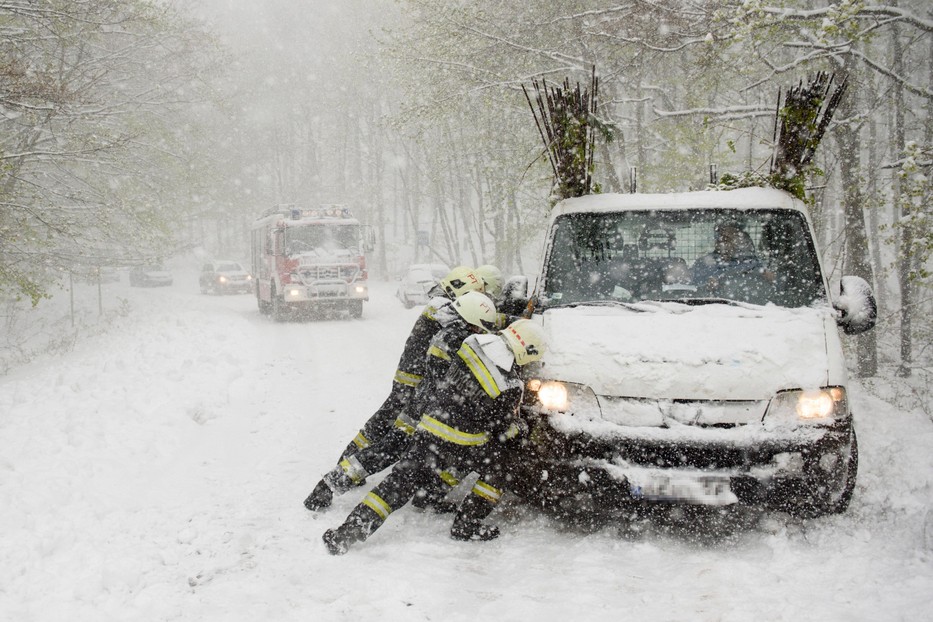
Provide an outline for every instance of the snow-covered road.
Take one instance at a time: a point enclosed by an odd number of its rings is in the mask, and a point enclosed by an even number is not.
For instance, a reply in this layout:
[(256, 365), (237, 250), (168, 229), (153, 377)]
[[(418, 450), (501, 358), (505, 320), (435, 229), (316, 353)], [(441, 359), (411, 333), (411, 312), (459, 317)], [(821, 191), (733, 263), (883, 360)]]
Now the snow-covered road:
[(860, 478), (851, 510), (843, 516), (802, 522), (771, 514), (721, 538), (695, 538), (688, 532), (658, 528), (622, 534), (612, 526), (592, 532), (557, 523), (513, 504), (497, 514), (504, 536), (491, 543), (458, 543), (447, 538), (448, 520), (403, 508), (371, 540), (338, 559), (326, 554), (320, 534), (341, 521), (361, 495), (345, 494), (329, 512), (314, 516), (301, 506), (304, 496), (385, 396), (404, 340), (419, 310), (406, 310), (393, 298), (394, 284), (376, 284), (362, 319), (277, 324), (259, 315), (251, 296), (214, 297), (197, 294), (196, 277), (188, 275), (164, 291), (121, 287), (132, 311), (65, 355), (43, 357), (0, 378), (0, 621), (189, 620), (738, 620), (930, 620), (933, 596), (933, 423), (921, 412), (902, 412), (858, 390), (854, 399), (861, 450)]

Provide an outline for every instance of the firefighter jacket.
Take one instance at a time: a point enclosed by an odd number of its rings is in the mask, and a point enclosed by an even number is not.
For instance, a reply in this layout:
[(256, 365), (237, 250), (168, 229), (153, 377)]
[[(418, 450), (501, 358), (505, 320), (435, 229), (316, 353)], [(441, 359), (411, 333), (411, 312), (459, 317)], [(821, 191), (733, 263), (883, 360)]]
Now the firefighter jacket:
[(445, 297), (435, 297), (430, 300), (414, 325), (410, 334), (406, 341), (393, 381), (407, 387), (416, 388), (421, 381), (424, 373), (425, 355), (431, 340), (438, 331), (461, 318), (451, 305), (451, 300)]
[(523, 426), (518, 414), (524, 387), (511, 351), (503, 338), (498, 333), (468, 336), (456, 351), (444, 376), (437, 384), (434, 400), (424, 413), (418, 427), (422, 431), (454, 444), (464, 446), (479, 446), (497, 440), (503, 441), (516, 435)]
[(422, 415), (433, 403), (437, 394), (437, 386), (445, 374), (464, 339), (475, 332), (459, 315), (433, 336), (426, 351), (423, 369), (423, 378), (415, 390), (414, 395), (394, 424), (408, 435), (413, 434)]

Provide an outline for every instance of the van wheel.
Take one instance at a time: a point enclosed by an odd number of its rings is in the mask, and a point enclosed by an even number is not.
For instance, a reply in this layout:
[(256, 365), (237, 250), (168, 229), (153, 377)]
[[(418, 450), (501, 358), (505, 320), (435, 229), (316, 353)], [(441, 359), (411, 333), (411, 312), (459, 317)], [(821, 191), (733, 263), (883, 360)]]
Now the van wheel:
[(841, 476), (834, 478), (831, 473), (823, 487), (820, 504), (821, 514), (839, 514), (847, 510), (853, 496), (857, 477), (858, 465), (858, 445), (855, 431), (853, 428), (850, 433), (850, 444), (847, 451), (843, 453), (843, 463), (838, 471)]
[(799, 518), (815, 518), (845, 512), (848, 508), (854, 493), (858, 468), (858, 444), (855, 432), (853, 428), (850, 432), (850, 444), (840, 449), (837, 462), (830, 470), (825, 470), (818, 464), (812, 465), (813, 472), (808, 480), (809, 490), (803, 491), (780, 508)]

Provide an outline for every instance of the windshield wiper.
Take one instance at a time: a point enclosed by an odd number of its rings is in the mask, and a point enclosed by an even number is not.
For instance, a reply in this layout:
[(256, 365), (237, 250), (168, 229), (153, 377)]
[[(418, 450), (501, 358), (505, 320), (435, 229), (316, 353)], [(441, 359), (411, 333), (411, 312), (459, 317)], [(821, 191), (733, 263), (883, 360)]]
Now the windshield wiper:
[(645, 308), (640, 307), (635, 303), (607, 299), (595, 300), (577, 301), (565, 303), (550, 303), (542, 306), (546, 309), (559, 308), (572, 308), (580, 306), (605, 306), (614, 307), (619, 306), (637, 312), (646, 312)]

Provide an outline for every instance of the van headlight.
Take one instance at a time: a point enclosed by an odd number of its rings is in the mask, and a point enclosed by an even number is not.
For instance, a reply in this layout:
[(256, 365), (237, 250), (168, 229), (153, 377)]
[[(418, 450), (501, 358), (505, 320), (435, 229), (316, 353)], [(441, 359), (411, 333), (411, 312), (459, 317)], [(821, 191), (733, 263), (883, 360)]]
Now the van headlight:
[(525, 404), (534, 411), (544, 414), (566, 413), (580, 415), (599, 415), (600, 410), (597, 398), (592, 389), (585, 385), (551, 380), (531, 379), (526, 384)]
[(765, 427), (811, 425), (829, 425), (848, 418), (849, 412), (845, 389), (841, 387), (827, 387), (814, 390), (794, 390), (779, 392), (771, 401), (764, 417)]

